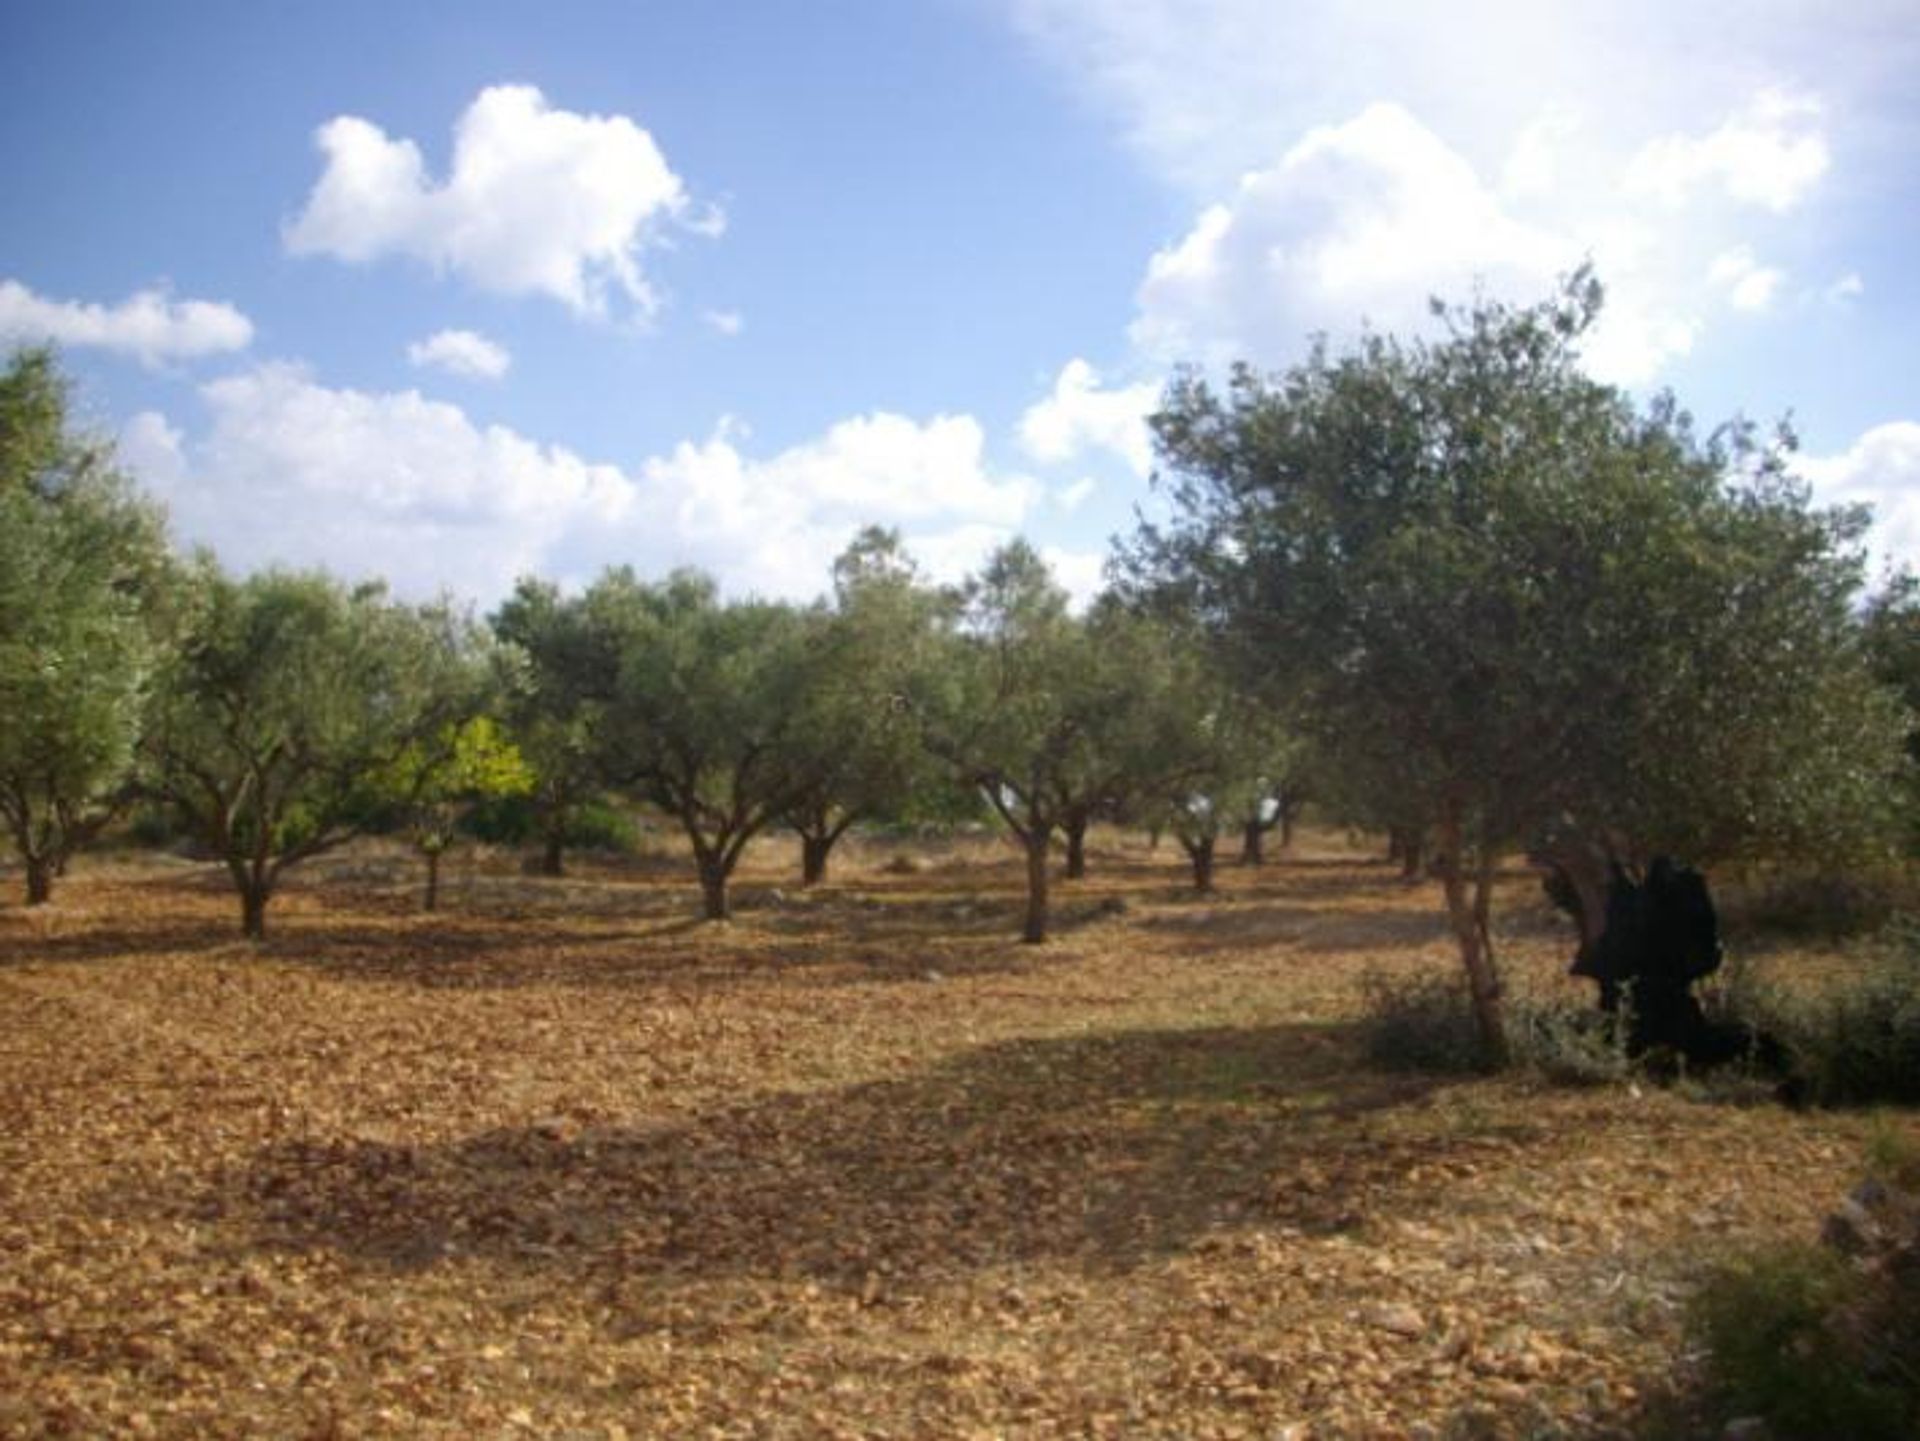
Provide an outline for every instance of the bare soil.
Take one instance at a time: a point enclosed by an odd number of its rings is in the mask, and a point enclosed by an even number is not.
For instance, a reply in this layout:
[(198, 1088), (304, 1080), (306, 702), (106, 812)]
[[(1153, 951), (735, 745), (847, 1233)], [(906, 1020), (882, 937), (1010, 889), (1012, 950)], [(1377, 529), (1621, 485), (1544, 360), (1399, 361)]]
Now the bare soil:
[[(1222, 865), (1220, 895), (1192, 897), (1177, 851), (1106, 837), (1084, 882), (1056, 886), (1058, 938), (1042, 948), (1017, 944), (1022, 864), (1004, 847), (846, 848), (824, 888), (797, 889), (797, 844), (764, 844), (748, 859), (731, 924), (699, 925), (690, 868), (663, 857), (534, 880), (499, 857), (450, 862), (439, 915), (420, 914), (416, 869), (379, 846), (314, 865), (274, 902), (266, 942), (243, 943), (221, 871), (157, 857), (81, 864), (47, 909), (0, 903), (0, 1434), (21, 1436), (1326, 1437), (1625, 1434), (1685, 1360), (1679, 1313), (1693, 1275), (1729, 1247), (1811, 1236), (1856, 1172), (1870, 1118), (1709, 1102), (1655, 1087), (1553, 1090), (1530, 1082), (1390, 1075), (1367, 1064), (1355, 1028), (1363, 975), (1455, 966), (1435, 892), (1324, 836), (1257, 871)], [(1517, 873), (1505, 901), (1505, 958), (1534, 986), (1561, 986), (1568, 938)]]

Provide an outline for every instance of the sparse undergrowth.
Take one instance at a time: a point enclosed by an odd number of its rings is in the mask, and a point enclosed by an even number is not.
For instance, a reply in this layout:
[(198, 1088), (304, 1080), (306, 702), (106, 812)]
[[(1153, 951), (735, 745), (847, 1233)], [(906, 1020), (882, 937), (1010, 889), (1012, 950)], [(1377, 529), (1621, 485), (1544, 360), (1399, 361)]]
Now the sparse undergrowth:
[(1821, 1242), (1789, 1243), (1752, 1251), (1718, 1267), (1701, 1286), (1690, 1308), (1690, 1323), (1705, 1349), (1707, 1399), (1725, 1414), (1757, 1415), (1780, 1441), (1901, 1441), (1920, 1433), (1920, 1145), (1885, 1131), (1868, 1180), (1849, 1194), (1828, 1222)]
[[(1333, 848), (1264, 869), (1229, 867), (1204, 905), (1185, 897), (1171, 858), (1103, 844), (1094, 874), (1059, 897), (1071, 924), (1045, 949), (1017, 944), (1021, 867), (1003, 847), (929, 849), (924, 866), (894, 874), (894, 843), (850, 850), (829, 887), (798, 893), (787, 845), (753, 853), (733, 924), (697, 926), (685, 877), (665, 868), (583, 864), (560, 882), (456, 863), (440, 918), (418, 915), (412, 866), (369, 849), (318, 869), (285, 896), (282, 925), (260, 945), (233, 939), (219, 877), (178, 862), (77, 873), (49, 911), (0, 908), (0, 1111), (0, 1432), (11, 1434), (305, 1435), (1154, 1436), (1618, 1435), (1681, 1348), (1680, 1306), (1703, 1250), (1809, 1234), (1865, 1137), (1856, 1114), (1692, 1105), (1666, 1092), (1389, 1072), (1366, 1061), (1353, 998), (1364, 972), (1450, 976), (1454, 962), (1434, 896)], [(1544, 993), (1563, 983), (1557, 940), (1513, 959)]]

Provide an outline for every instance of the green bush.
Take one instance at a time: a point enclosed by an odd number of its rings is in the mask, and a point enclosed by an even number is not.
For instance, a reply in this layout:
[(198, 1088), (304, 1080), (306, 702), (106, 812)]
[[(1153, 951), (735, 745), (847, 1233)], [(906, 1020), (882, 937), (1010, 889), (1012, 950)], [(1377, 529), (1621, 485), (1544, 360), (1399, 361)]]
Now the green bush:
[(1750, 888), (1736, 888), (1724, 898), (1723, 911), (1727, 929), (1791, 938), (1836, 941), (1873, 934), (1887, 927), (1911, 892), (1911, 879), (1897, 871), (1867, 867), (1841, 873), (1805, 873), (1772, 876)]
[(1463, 981), (1444, 975), (1397, 976), (1374, 972), (1362, 977), (1363, 1005), (1362, 1029), (1368, 1058), (1385, 1069), (1448, 1073), (1484, 1073), (1490, 1069)]
[(1625, 1050), (1626, 1016), (1611, 1017), (1590, 1006), (1521, 1003), (1510, 1007), (1508, 1022), (1510, 1046), (1516, 1063), (1558, 1084), (1594, 1085), (1618, 1083), (1628, 1078), (1637, 1067)]
[(1778, 1036), (1788, 1052), (1796, 1082), (1808, 1101), (1824, 1105), (1920, 1102), (1920, 928), (1909, 922), (1898, 927), (1885, 947), (1856, 979), (1804, 997), (1778, 993), (1763, 1001), (1762, 1028)]

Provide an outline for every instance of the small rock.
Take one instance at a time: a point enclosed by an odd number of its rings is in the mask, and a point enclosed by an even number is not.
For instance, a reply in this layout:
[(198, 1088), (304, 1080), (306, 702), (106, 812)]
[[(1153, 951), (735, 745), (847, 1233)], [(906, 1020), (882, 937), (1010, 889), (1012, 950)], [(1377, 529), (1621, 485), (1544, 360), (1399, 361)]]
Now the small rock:
[(1860, 1255), (1874, 1249), (1881, 1239), (1881, 1229), (1867, 1208), (1851, 1194), (1842, 1200), (1837, 1208), (1826, 1220), (1822, 1228), (1821, 1237), (1824, 1244), (1846, 1255)]
[(1408, 1339), (1420, 1337), (1426, 1330), (1426, 1320), (1414, 1307), (1403, 1303), (1386, 1303), (1369, 1307), (1361, 1317), (1370, 1326)]
[(1720, 1441), (1770, 1441), (1772, 1433), (1765, 1419), (1757, 1415), (1728, 1420), (1721, 1433)]

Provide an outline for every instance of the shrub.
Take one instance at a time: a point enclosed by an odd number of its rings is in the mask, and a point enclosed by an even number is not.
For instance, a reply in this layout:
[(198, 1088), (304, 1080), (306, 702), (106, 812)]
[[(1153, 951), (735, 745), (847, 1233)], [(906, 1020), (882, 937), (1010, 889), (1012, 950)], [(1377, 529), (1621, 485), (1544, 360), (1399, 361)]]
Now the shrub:
[(1592, 1007), (1578, 1007), (1564, 1002), (1514, 1005), (1509, 1013), (1509, 1041), (1516, 1063), (1558, 1083), (1574, 1085), (1614, 1084), (1628, 1078), (1636, 1068), (1624, 1045), (1629, 1028), (1625, 1016), (1609, 1016)]
[(1920, 1102), (1920, 928), (1909, 922), (1898, 926), (1885, 949), (1871, 959), (1858, 979), (1802, 998), (1780, 993), (1761, 1003), (1773, 1013), (1764, 1018), (1764, 1028), (1778, 1035), (1788, 1052), (1796, 1082), (1807, 1100), (1822, 1105)]
[(1690, 1307), (1689, 1324), (1705, 1348), (1709, 1386), (1720, 1406), (1761, 1415), (1780, 1439), (1846, 1437), (1864, 1441), (1920, 1435), (1920, 1198), (1911, 1187), (1920, 1177), (1920, 1145), (1888, 1129), (1869, 1148), (1870, 1176), (1826, 1223), (1824, 1244), (1775, 1247), (1724, 1264), (1707, 1278)]
[(1911, 885), (1896, 872), (1863, 868), (1843, 873), (1804, 873), (1772, 876), (1750, 889), (1735, 889), (1724, 901), (1727, 929), (1798, 939), (1836, 941), (1873, 934), (1889, 925)]
[(1456, 1073), (1484, 1073), (1490, 1068), (1463, 982), (1445, 975), (1397, 976), (1374, 971), (1362, 978), (1364, 1014), (1362, 1024), (1367, 1054), (1374, 1063), (1388, 1069)]

